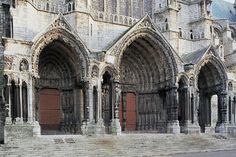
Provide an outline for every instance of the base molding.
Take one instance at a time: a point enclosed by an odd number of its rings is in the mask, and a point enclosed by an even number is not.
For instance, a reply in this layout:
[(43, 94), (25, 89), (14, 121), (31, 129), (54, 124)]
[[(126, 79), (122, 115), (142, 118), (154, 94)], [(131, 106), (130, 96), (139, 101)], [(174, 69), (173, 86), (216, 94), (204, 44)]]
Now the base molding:
[(167, 133), (180, 134), (180, 127), (179, 122), (177, 119), (176, 121), (172, 121), (167, 123)]
[(188, 121), (184, 124), (185, 125), (180, 127), (181, 131), (181, 133), (190, 134), (199, 134), (200, 132), (200, 126), (198, 124), (194, 124)]
[(234, 136), (236, 136), (236, 126), (228, 126), (228, 130), (227, 128), (228, 132), (228, 134)]
[(94, 121), (88, 122), (84, 130), (83, 134), (88, 135), (101, 135), (105, 134), (105, 127), (102, 119), (99, 120), (95, 123)]
[(112, 120), (109, 130), (111, 131), (108, 133), (115, 135), (121, 135), (121, 128), (119, 119), (114, 119)]
[(221, 124), (217, 124), (215, 130), (216, 134), (217, 133), (225, 134), (228, 133), (228, 125), (225, 123), (219, 123)]

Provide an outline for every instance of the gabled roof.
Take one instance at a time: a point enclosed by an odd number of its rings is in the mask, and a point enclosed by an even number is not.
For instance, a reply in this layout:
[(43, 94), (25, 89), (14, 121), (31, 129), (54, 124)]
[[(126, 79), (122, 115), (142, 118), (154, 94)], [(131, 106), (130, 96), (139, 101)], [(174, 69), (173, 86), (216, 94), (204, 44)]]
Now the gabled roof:
[(123, 39), (124, 39), (131, 34), (136, 30), (140, 29), (141, 28), (146, 28), (151, 29), (160, 36), (163, 41), (165, 41), (166, 45), (172, 50), (173, 54), (177, 60), (175, 60), (179, 63), (183, 63), (183, 62), (179, 56), (173, 48), (169, 42), (164, 36), (161, 32), (158, 27), (156, 27), (154, 23), (152, 21), (149, 15), (147, 14), (142, 18), (135, 24), (126, 31), (110, 44), (109, 45), (106, 51), (108, 53), (112, 51), (121, 43)]
[(233, 22), (236, 22), (236, 8), (234, 8), (234, 4), (229, 2), (227, 2), (223, 0), (213, 0), (212, 7), (212, 14), (215, 19), (227, 19)]
[(218, 56), (217, 54), (211, 45), (209, 46), (204, 48), (193, 52), (182, 55), (181, 57), (185, 63), (191, 64), (195, 64), (199, 63), (202, 59), (204, 59), (206, 55), (211, 54), (216, 55), (214, 56)]
[(33, 42), (36, 38), (36, 40), (42, 35), (48, 32), (53, 29), (58, 28), (62, 28), (70, 32), (78, 37), (78, 34), (74, 28), (73, 30), (73, 27), (69, 24), (65, 18), (62, 13), (59, 13), (55, 19), (41, 31), (34, 37)]
[(108, 50), (112, 48), (117, 42), (118, 44), (118, 41), (123, 39), (127, 33), (128, 35), (130, 31), (131, 32), (137, 28), (139, 26), (145, 21), (147, 21), (150, 25), (152, 29), (157, 30), (158, 28), (153, 24), (149, 15), (148, 14), (146, 15), (138, 21), (138, 22), (128, 29), (117, 38), (109, 44), (109, 45), (106, 50)]

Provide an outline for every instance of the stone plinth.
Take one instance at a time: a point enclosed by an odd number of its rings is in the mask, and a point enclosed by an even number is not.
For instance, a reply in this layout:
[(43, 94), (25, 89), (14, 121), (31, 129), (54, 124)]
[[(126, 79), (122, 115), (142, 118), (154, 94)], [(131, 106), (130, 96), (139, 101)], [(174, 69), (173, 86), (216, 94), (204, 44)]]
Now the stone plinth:
[(168, 122), (167, 127), (167, 133), (179, 134), (180, 132), (179, 120), (178, 122), (177, 120), (175, 121)]
[(110, 129), (109, 129), (111, 134), (120, 135), (121, 135), (121, 128), (120, 124), (119, 119), (113, 119), (111, 123)]
[(200, 133), (200, 126), (197, 124), (193, 124), (189, 121), (188, 121), (183, 125), (185, 126), (181, 126), (181, 133), (190, 134), (195, 134), (198, 133), (196, 134)]
[(13, 124), (6, 124), (4, 127), (4, 143), (8, 143), (14, 140), (14, 141), (20, 139), (33, 138), (40, 137), (41, 133), (41, 131), (40, 126), (38, 122), (36, 122), (29, 124), (30, 123)]

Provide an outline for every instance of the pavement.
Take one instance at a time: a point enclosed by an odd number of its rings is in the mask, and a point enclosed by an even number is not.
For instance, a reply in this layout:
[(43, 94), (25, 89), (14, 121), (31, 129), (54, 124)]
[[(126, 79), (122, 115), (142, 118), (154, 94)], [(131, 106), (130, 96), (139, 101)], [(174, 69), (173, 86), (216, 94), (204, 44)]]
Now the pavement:
[(75, 157), (79, 156), (83, 157), (87, 156), (96, 157), (114, 157), (119, 156), (126, 157), (152, 157), (156, 156), (169, 157), (194, 157), (187, 155), (195, 155), (196, 157), (203, 156), (207, 153), (212, 153), (211, 156), (217, 157), (214, 153), (216, 151), (224, 153), (232, 154), (236, 157), (234, 149), (236, 149), (236, 138), (215, 134), (205, 134), (187, 135), (181, 134), (177, 135), (171, 134), (123, 134), (119, 136), (106, 135), (100, 136), (65, 135), (45, 135), (35, 139), (25, 139), (12, 141), (11, 143), (0, 145), (0, 157), (70, 157)]
[(173, 157), (236, 157), (236, 150), (230, 150), (226, 151), (219, 151), (207, 152), (197, 153), (193, 153), (181, 154), (173, 155)]

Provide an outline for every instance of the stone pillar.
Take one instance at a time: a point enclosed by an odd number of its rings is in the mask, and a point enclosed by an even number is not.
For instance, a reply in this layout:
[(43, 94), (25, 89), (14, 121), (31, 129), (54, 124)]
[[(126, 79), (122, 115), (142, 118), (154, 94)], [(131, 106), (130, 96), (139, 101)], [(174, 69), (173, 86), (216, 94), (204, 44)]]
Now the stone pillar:
[(33, 118), (33, 91), (32, 84), (32, 80), (30, 80), (30, 82), (27, 86), (28, 98), (27, 96), (28, 100), (27, 99), (28, 103), (27, 102), (28, 106), (28, 123), (31, 123), (35, 121)]
[(19, 87), (19, 92), (20, 106), (20, 120), (23, 124), (23, 106), (21, 105), (23, 105), (22, 101), (23, 103), (22, 94), (22, 82), (20, 82)]
[(194, 119), (195, 115), (194, 110), (195, 112), (194, 100), (192, 99), (195, 99), (191, 97), (191, 95), (189, 87), (186, 86), (184, 89), (185, 99), (185, 123), (183, 129), (181, 127), (181, 132), (188, 134), (191, 133), (199, 133), (200, 131), (200, 129), (198, 125), (194, 123)]
[(93, 98), (94, 100), (93, 95), (93, 87), (89, 82), (88, 89), (88, 99), (89, 103), (88, 101), (89, 109), (88, 107), (89, 117), (89, 122), (94, 122), (93, 113), (94, 112), (93, 105)]
[(14, 101), (17, 103), (12, 105), (16, 105), (16, 108), (17, 111), (16, 114), (17, 112), (15, 120), (16, 124), (18, 124), (22, 123), (21, 118), (21, 110), (20, 95), (20, 83), (16, 83), (16, 90), (14, 99), (17, 99)]
[(225, 92), (223, 92), (219, 94), (218, 97), (219, 100), (218, 101), (219, 105), (218, 103), (219, 110), (218, 108), (218, 121), (216, 127), (216, 132), (219, 133), (227, 133), (227, 106), (226, 101), (227, 93)]
[(8, 91), (8, 108), (7, 106), (8, 110), (8, 116), (6, 118), (5, 123), (7, 124), (11, 124), (12, 123), (11, 110), (11, 85), (9, 81), (7, 85)]
[(104, 122), (102, 116), (102, 81), (104, 80), (100, 79), (98, 81), (97, 95), (98, 93), (97, 98), (97, 119), (96, 128), (96, 132), (94, 133), (99, 134), (105, 134), (105, 129)]
[(114, 108), (113, 106), (114, 112), (113, 110), (114, 114), (114, 117), (112, 117), (111, 128), (111, 130), (110, 128), (112, 134), (115, 134), (120, 135), (121, 133), (121, 128), (119, 118), (119, 108), (121, 97), (121, 88), (119, 82), (115, 80), (114, 82), (115, 88), (115, 101), (113, 101), (114, 103)]
[(168, 90), (166, 95), (167, 97), (168, 100), (169, 98), (169, 103), (167, 104), (169, 109), (168, 115), (167, 132), (168, 133), (172, 133), (176, 134), (180, 133), (180, 128), (178, 118), (178, 105), (177, 100), (178, 100), (177, 96), (178, 98), (177, 92), (177, 88), (178, 87), (174, 86), (172, 87)]
[(107, 4), (107, 0), (104, 0), (104, 11), (106, 14), (107, 10), (107, 6), (108, 8)]

